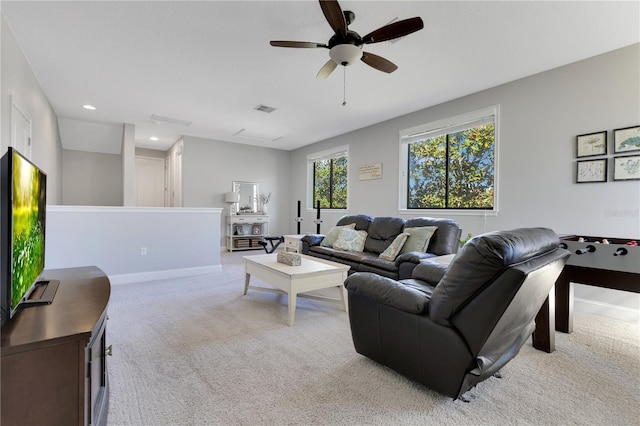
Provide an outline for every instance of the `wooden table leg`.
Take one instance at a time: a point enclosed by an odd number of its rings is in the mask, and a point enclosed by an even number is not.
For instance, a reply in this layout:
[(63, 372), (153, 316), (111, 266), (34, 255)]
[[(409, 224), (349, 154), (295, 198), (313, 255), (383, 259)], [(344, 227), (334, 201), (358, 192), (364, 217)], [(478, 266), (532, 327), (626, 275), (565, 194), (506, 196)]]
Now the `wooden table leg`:
[(571, 268), (568, 268), (562, 272), (558, 278), (555, 285), (555, 291), (556, 301), (555, 305), (556, 315), (556, 320), (555, 329), (562, 332), (569, 333), (573, 332), (573, 315), (574, 293), (574, 284), (569, 279), (569, 273)]
[(289, 322), (289, 326), (293, 326), (294, 322), (295, 313), (297, 298), (297, 293), (293, 293), (292, 291), (288, 293), (288, 310)]
[(245, 273), (245, 282), (244, 291), (244, 295), (246, 295), (248, 290), (250, 279), (250, 275), (249, 273)]
[(555, 289), (551, 289), (549, 295), (540, 309), (535, 319), (536, 327), (532, 336), (533, 340), (533, 347), (551, 354), (555, 349)]
[(348, 304), (348, 294), (345, 286), (344, 285), (340, 285), (342, 286), (339, 286), (344, 307), (345, 307), (345, 311), (347, 312), (349, 311)]
[(339, 287), (341, 292), (341, 296), (345, 309), (346, 313), (347, 312), (349, 311), (348, 302), (348, 293), (346, 288), (344, 285), (344, 280), (345, 282), (348, 276), (347, 272), (342, 273), (342, 283)]

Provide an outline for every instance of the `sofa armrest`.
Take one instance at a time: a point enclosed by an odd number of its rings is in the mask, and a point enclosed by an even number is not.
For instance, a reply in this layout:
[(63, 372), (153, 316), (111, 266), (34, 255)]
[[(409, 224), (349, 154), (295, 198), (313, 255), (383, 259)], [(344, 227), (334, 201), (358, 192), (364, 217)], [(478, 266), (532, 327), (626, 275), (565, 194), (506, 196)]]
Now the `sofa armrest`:
[(413, 270), (420, 262), (431, 257), (435, 257), (435, 254), (416, 251), (412, 252), (408, 252), (400, 254), (395, 260), (395, 264), (398, 269), (398, 280), (411, 278)]
[(306, 234), (301, 240), (306, 243), (310, 246), (315, 246), (320, 245), (321, 241), (325, 238), (325, 235), (321, 234)]
[(398, 267), (402, 263), (408, 262), (411, 263), (418, 264), (425, 259), (427, 259), (436, 256), (431, 253), (416, 251), (412, 251), (414, 252), (409, 252), (403, 253), (396, 257), (395, 263)]
[(415, 267), (412, 273), (412, 278), (423, 281), (435, 287), (440, 281), (446, 272), (449, 266), (426, 260)]
[(301, 238), (302, 246), (302, 254), (310, 254), (310, 247), (315, 246), (319, 246), (321, 242), (325, 237), (325, 235), (319, 234), (307, 234)]
[(437, 285), (447, 271), (451, 262), (454, 258), (456, 254), (449, 254), (451, 255), (437, 256), (428, 259), (422, 260), (420, 264), (415, 267), (412, 272), (412, 278), (423, 281), (433, 286)]
[(430, 299), (430, 296), (412, 287), (406, 286), (402, 283), (390, 278), (367, 272), (358, 272), (349, 276), (345, 282), (345, 286), (349, 292), (366, 296), (378, 302), (412, 314), (421, 314), (426, 312), (427, 305)]

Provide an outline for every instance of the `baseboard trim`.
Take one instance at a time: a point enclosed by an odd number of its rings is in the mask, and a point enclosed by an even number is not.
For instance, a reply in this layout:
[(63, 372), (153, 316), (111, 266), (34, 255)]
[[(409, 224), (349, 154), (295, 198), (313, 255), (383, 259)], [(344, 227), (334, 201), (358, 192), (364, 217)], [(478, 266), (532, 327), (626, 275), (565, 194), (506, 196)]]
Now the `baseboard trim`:
[(222, 271), (222, 265), (211, 265), (209, 266), (165, 270), (126, 274), (109, 275), (109, 278), (111, 285), (115, 285), (155, 280), (201, 275), (212, 273), (217, 273)]
[(627, 307), (575, 297), (574, 300), (574, 309), (577, 311), (606, 316), (612, 318), (628, 322), (636, 323), (640, 324), (640, 309), (635, 309)]

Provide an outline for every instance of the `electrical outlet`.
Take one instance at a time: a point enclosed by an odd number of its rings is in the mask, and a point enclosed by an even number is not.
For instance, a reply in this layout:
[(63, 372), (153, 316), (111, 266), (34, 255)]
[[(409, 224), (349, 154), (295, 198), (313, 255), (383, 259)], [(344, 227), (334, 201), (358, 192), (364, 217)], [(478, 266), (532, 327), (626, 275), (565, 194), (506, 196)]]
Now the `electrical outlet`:
[(141, 247), (140, 251), (140, 255), (142, 256), (146, 256), (147, 254), (147, 247)]

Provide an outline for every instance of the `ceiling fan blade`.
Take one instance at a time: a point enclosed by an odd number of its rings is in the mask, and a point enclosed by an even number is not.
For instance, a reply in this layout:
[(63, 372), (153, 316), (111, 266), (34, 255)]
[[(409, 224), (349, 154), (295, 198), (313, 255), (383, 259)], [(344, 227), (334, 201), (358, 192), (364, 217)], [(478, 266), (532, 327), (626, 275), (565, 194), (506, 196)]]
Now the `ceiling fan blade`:
[(424, 23), (420, 17), (414, 17), (389, 24), (371, 32), (363, 37), (362, 36), (363, 43), (374, 43), (381, 42), (401, 37), (412, 33), (424, 28)]
[(347, 26), (344, 14), (337, 0), (320, 0), (320, 5), (325, 17), (330, 25), (334, 32), (339, 33), (343, 35), (347, 35)]
[(328, 77), (334, 70), (337, 66), (336, 62), (330, 59), (319, 71), (316, 76), (317, 79), (324, 79)]
[(377, 55), (367, 52), (363, 52), (363, 57), (360, 59), (368, 65), (378, 70), (383, 72), (390, 73), (394, 72), (398, 67), (394, 64), (386, 59)]
[(329, 48), (326, 44), (311, 42), (289, 41), (270, 41), (271, 46), (279, 47), (298, 48)]

